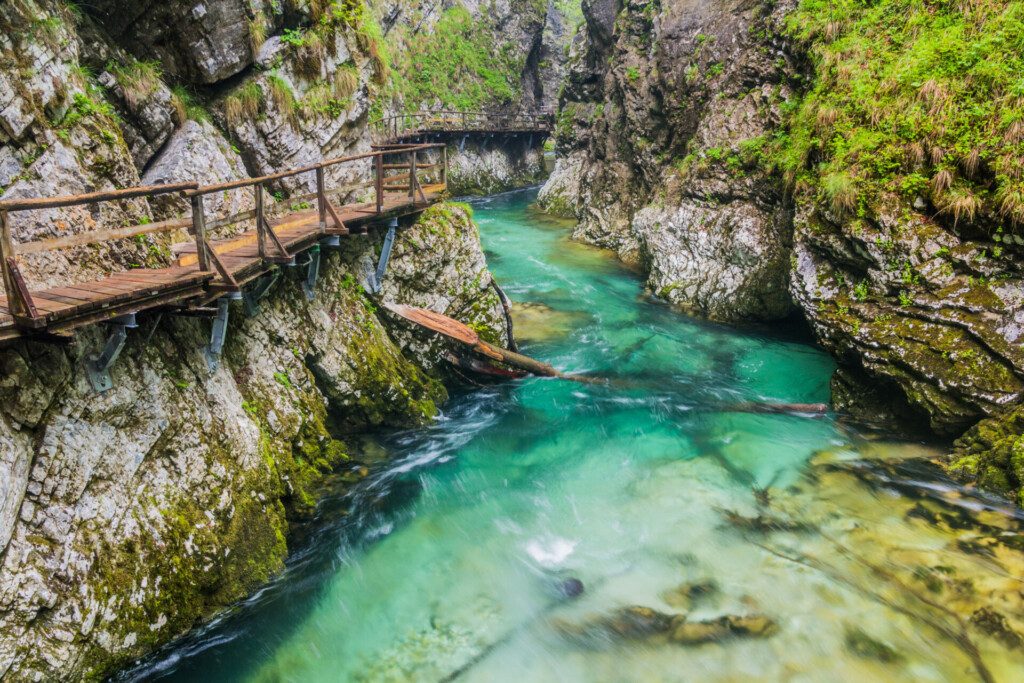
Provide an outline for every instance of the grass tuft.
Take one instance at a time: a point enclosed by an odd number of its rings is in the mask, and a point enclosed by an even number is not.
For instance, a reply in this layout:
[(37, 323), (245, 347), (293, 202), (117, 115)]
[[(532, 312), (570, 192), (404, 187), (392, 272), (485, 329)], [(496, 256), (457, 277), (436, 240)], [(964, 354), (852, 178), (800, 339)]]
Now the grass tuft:
[(134, 60), (126, 64), (111, 63), (107, 65), (107, 69), (115, 78), (122, 91), (125, 100), (129, 107), (133, 109), (139, 106), (159, 88), (162, 83), (162, 73), (158, 62)]
[(235, 126), (256, 120), (263, 112), (263, 104), (264, 94), (262, 89), (256, 81), (250, 81), (235, 90), (235, 91), (225, 98), (224, 105), (225, 117), (230, 125)]
[(852, 213), (856, 207), (858, 197), (857, 184), (855, 179), (847, 173), (840, 172), (827, 175), (822, 181), (822, 187), (833, 209), (837, 214), (844, 215)]
[(954, 225), (958, 225), (962, 221), (970, 222), (974, 220), (982, 208), (982, 201), (966, 183), (959, 183), (932, 198), (941, 213), (952, 216), (954, 220)]
[(335, 71), (333, 82), (335, 98), (344, 99), (351, 97), (358, 87), (358, 75), (355, 67), (348, 65), (343, 65)]

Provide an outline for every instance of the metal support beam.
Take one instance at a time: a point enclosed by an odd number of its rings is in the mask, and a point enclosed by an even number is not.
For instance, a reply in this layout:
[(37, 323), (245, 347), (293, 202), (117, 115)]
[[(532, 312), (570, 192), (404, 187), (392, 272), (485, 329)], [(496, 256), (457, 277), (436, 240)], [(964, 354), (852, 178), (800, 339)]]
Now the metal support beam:
[(205, 347), (205, 355), (210, 372), (214, 372), (218, 369), (223, 346), (225, 341), (229, 316), (229, 306), (231, 300), (237, 300), (241, 298), (241, 293), (225, 295), (217, 300), (217, 314), (213, 321), (211, 333), (211, 340), (209, 345)]
[(255, 315), (259, 312), (259, 303), (266, 295), (270, 289), (276, 282), (280, 275), (280, 271), (275, 270), (257, 279), (254, 285), (242, 291), (242, 299), (247, 315), (251, 317)]
[(388, 228), (382, 248), (379, 262), (370, 284), (371, 293), (377, 294), (381, 291), (382, 283), (390, 257), (398, 224), (397, 218), (394, 218), (389, 221)]
[(111, 389), (113, 385), (109, 371), (123, 349), (127, 339), (127, 330), (137, 328), (135, 314), (131, 313), (112, 319), (109, 323), (111, 332), (101, 352), (97, 355), (91, 355), (86, 358), (85, 363), (86, 374), (95, 392), (101, 393)]
[(302, 287), (307, 299), (311, 301), (315, 298), (315, 287), (319, 272), (320, 265), (321, 251), (319, 245), (313, 245), (309, 251), (309, 258), (307, 265), (306, 279), (302, 282)]

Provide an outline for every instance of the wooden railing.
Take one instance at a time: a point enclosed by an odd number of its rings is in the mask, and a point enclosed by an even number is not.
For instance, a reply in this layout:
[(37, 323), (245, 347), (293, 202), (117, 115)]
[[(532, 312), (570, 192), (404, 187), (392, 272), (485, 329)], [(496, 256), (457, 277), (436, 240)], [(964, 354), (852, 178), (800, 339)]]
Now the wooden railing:
[[(0, 200), (0, 268), (9, 311), (19, 327), (36, 329), (45, 325), (19, 266), (19, 256), (143, 235), (189, 229), (194, 239), (200, 271), (216, 271), (226, 289), (238, 289), (239, 285), (211, 247), (209, 236), (210, 230), (254, 219), (260, 258), (270, 263), (291, 261), (294, 255), (288, 253), (266, 216), (276, 207), (269, 207), (265, 197), (267, 184), (306, 174), (314, 174), (316, 191), (307, 194), (288, 197), (282, 205), (315, 200), (319, 216), (319, 230), (326, 233), (328, 218), (341, 229), (344, 225), (330, 196), (374, 188), (376, 214), (382, 213), (386, 192), (405, 192), (411, 205), (427, 202), (421, 178), (426, 170), (437, 169), (441, 184), (447, 182), (447, 160), (443, 143), (376, 146), (370, 152), (326, 160), (310, 165), (253, 178), (246, 178), (205, 186), (193, 182), (137, 187), (67, 196)], [(85, 205), (154, 196), (176, 193), (190, 201), (191, 217), (79, 233), (19, 244), (12, 239), (9, 213)], [(206, 216), (203, 197), (210, 194), (251, 188), (254, 194), (254, 209), (210, 220)], [(325, 187), (325, 170), (333, 166), (372, 159), (374, 177), (371, 181), (330, 189)], [(442, 148), (437, 163), (421, 164), (422, 152)], [(388, 175), (391, 170), (404, 170), (402, 174)]]
[(436, 133), (460, 133), (480, 132), (503, 133), (533, 133), (546, 134), (553, 131), (555, 119), (554, 114), (546, 111), (526, 113), (502, 113), (478, 111), (433, 110), (404, 113), (382, 118), (371, 123), (371, 127), (378, 139), (398, 142), (403, 139), (420, 135)]

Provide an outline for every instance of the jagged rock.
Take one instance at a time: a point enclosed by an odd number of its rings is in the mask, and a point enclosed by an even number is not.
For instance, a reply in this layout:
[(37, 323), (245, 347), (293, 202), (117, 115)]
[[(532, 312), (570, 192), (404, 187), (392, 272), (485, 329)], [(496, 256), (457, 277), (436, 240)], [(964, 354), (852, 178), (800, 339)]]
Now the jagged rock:
[[(991, 265), (976, 257), (981, 250), (960, 240), (919, 216), (906, 219), (884, 214), (885, 227), (865, 220), (856, 230), (807, 204), (797, 214), (791, 291), (825, 346), (854, 369), (845, 371), (843, 382), (858, 376), (888, 392), (891, 415), (909, 417), (943, 435), (957, 435), (980, 418), (999, 414), (1024, 395), (1024, 356), (1020, 344), (1024, 314), (1024, 300), (1018, 280), (984, 281)], [(841, 398), (853, 412), (878, 413), (878, 405), (852, 391)]]
[[(283, 51), (275, 58), (281, 62), (276, 70), (257, 73), (219, 100), (216, 106), (219, 122), (231, 135), (255, 175), (264, 175), (285, 169), (307, 166), (324, 160), (367, 152), (370, 146), (369, 132), (366, 126), (370, 103), (370, 83), (373, 76), (373, 66), (368, 56), (357, 49), (353, 31), (338, 25), (325, 41), (318, 75), (309, 75), (300, 65), (295, 51)], [(368, 160), (361, 164), (343, 164), (329, 167), (324, 171), (328, 187), (350, 186), (370, 179), (371, 165)], [(260, 111), (236, 117), (231, 114), (231, 99), (248, 90), (258, 95)], [(350, 96), (338, 100), (332, 90), (331, 80), (339, 70), (352, 70), (356, 81)], [(281, 180), (278, 185), (288, 193), (315, 192), (315, 178), (310, 172), (302, 175)]]
[[(415, 225), (402, 229), (393, 249), (393, 258), (383, 282), (380, 296), (383, 301), (407, 304), (439, 312), (462, 322), (479, 332), (483, 338), (501, 346), (507, 346), (506, 321), (499, 297), (491, 285), (492, 279), (482, 252), (474, 246), (476, 229), (469, 206), (447, 203), (429, 208)], [(398, 343), (428, 367), (434, 366), (441, 358), (447, 343), (435, 334), (399, 323), (396, 334)]]
[(541, 138), (520, 137), (499, 143), (475, 140), (455, 143), (449, 149), (449, 190), (455, 196), (497, 193), (538, 183), (545, 177), (545, 171)]
[(568, 81), (559, 112), (557, 167), (541, 195), (541, 203), (558, 214), (574, 213), (580, 220), (575, 237), (616, 250), (625, 261), (640, 264), (649, 273), (648, 287), (672, 302), (717, 320), (776, 319), (789, 312), (788, 278), (791, 217), (777, 182), (744, 158), (747, 142), (758, 139), (779, 124), (779, 106), (790, 95), (786, 85), (788, 58), (775, 52), (770, 30), (793, 5), (783, 2), (770, 8), (720, 1), (700, 12), (689, 3), (666, 3), (654, 17), (646, 5), (628, 4), (616, 21), (616, 9), (609, 3), (585, 3), (586, 25), (572, 44)]
[(97, 19), (117, 42), (141, 59), (157, 59), (162, 63), (166, 72), (181, 80), (211, 84), (237, 74), (252, 62), (252, 50), (250, 46), (250, 23), (260, 11), (268, 17), (275, 16), (273, 2), (238, 0), (171, 0), (135, 2), (120, 0), (95, 0), (82, 7)]
[(1002, 415), (981, 421), (957, 440), (947, 466), (952, 473), (962, 480), (976, 482), (984, 488), (1013, 498), (1019, 505), (1024, 506), (1024, 429), (1024, 408), (1018, 407)]
[[(177, 131), (146, 172), (142, 179), (143, 184), (163, 184), (191, 181), (206, 185), (244, 178), (248, 175), (242, 159), (227, 140), (209, 122), (189, 120)], [(207, 216), (224, 216), (252, 209), (255, 201), (251, 188), (221, 193), (216, 193), (204, 196), (204, 208)], [(189, 214), (189, 204), (187, 199), (171, 194), (154, 197), (150, 202), (156, 219), (162, 220)]]
[(105, 72), (99, 76), (99, 82), (109, 88), (109, 92), (116, 96), (116, 102), (123, 113), (120, 123), (122, 132), (136, 166), (141, 172), (161, 147), (167, 142), (175, 128), (174, 112), (171, 91), (163, 82), (155, 83), (150, 91), (143, 93), (130, 93), (110, 72)]

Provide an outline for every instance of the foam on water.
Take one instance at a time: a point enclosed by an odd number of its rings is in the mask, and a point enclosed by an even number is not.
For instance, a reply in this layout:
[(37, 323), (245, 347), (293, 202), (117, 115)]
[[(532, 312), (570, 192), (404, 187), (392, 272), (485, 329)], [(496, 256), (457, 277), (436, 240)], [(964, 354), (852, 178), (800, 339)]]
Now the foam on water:
[[(531, 192), (479, 200), (475, 208), (492, 269), (515, 301), (536, 303), (530, 327), (542, 326), (544, 309), (561, 315), (522, 350), (566, 370), (608, 376), (608, 386), (533, 379), (458, 394), (445, 408), (444, 418), (429, 428), (382, 437), (393, 460), (352, 491), (325, 502), (315, 530), (278, 581), (228, 615), (166, 650), (123, 677), (218, 681), (438, 681), (454, 676), (466, 681), (891, 680), (1019, 679), (1022, 651), (1013, 639), (1022, 615), (1020, 518), (1013, 508), (950, 483), (924, 461), (929, 451), (913, 444), (868, 443), (833, 418), (726, 412), (728, 403), (755, 400), (827, 402), (832, 360), (806, 343), (692, 321), (645, 297), (639, 280), (604, 253), (567, 241), (567, 227), (530, 212)], [(766, 615), (779, 626), (773, 636), (686, 646), (662, 638), (610, 637), (582, 643), (565, 636), (566, 630), (596, 623), (633, 604), (699, 622), (727, 615)], [(710, 595), (680, 602), (678, 586), (711, 581)], [(581, 580), (586, 591), (576, 600), (562, 600), (558, 587), (571, 577)], [(976, 616), (990, 609), (1003, 631)]]

